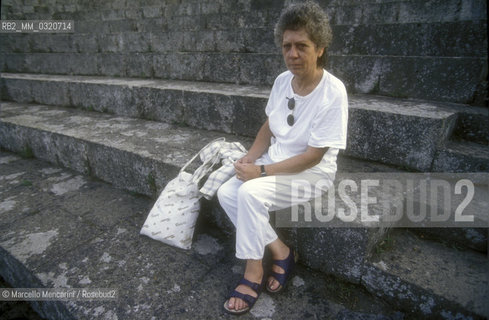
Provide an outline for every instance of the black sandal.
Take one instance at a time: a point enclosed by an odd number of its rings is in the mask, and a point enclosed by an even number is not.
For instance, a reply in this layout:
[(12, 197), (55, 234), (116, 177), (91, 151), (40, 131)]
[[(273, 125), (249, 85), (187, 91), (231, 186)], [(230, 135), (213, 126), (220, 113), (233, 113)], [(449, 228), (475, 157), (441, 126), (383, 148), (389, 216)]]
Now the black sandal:
[(277, 273), (272, 270), (270, 275), (281, 284), (274, 290), (269, 286), (268, 281), (266, 287), (267, 291), (271, 293), (277, 293), (283, 290), (289, 277), (291, 273), (295, 267), (295, 264), (297, 260), (297, 254), (291, 248), (289, 254), (286, 259), (280, 260), (273, 260), (273, 264), (281, 267), (284, 271), (284, 273)]
[[(234, 289), (231, 293), (229, 297), (224, 304), (224, 308), (228, 313), (236, 315), (240, 315), (246, 313), (251, 310), (251, 309), (257, 300), (263, 288), (264, 281), (260, 284), (251, 282), (243, 277), (236, 286), (236, 289), (239, 285), (243, 285), (247, 286), (257, 293), (257, 298), (250, 295), (241, 293)], [(229, 306), (229, 299), (233, 297), (241, 299), (246, 302), (248, 306), (240, 310), (229, 309), (228, 304)]]

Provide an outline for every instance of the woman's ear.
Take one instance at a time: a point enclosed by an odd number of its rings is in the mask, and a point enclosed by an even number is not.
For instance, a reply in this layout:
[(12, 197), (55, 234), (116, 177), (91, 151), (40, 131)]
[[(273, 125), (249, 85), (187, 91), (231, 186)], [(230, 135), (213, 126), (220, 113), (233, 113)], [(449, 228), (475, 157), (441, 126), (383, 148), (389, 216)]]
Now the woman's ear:
[(318, 58), (321, 58), (324, 53), (325, 49), (326, 48), (320, 48), (318, 51)]

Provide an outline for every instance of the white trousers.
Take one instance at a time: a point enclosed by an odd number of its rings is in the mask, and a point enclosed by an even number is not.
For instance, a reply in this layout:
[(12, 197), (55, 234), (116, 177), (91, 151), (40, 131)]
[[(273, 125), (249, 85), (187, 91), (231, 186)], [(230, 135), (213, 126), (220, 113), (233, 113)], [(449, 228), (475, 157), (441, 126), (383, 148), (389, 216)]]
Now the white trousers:
[[(320, 173), (310, 169), (298, 174), (261, 177), (244, 182), (233, 177), (221, 186), (218, 191), (218, 200), (228, 216), (236, 228), (236, 257), (240, 259), (250, 259), (259, 260), (263, 258), (265, 246), (279, 238), (269, 222), (269, 212), (287, 208), (321, 195), (320, 189), (311, 193), (310, 199), (305, 198), (304, 195), (297, 196), (298, 184), (309, 183), (314, 191), (314, 186), (320, 181), (322, 186), (328, 188), (333, 184), (335, 174)], [(266, 155), (255, 162), (258, 164), (268, 164), (272, 161)]]

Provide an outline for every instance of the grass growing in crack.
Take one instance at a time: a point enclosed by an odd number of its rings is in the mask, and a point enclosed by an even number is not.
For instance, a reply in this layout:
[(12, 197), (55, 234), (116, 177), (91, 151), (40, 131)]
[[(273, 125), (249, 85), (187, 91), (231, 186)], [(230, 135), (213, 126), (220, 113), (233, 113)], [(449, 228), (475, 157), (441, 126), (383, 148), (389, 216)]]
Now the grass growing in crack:
[(385, 238), (375, 247), (375, 250), (377, 254), (380, 254), (384, 252), (387, 252), (393, 249), (394, 245), (394, 241), (390, 235), (391, 234), (387, 234)]
[(31, 181), (27, 180), (22, 180), (21, 183), (22, 186), (31, 186), (33, 185)]
[(25, 145), (21, 152), (20, 151), (20, 156), (23, 158), (27, 159), (34, 158), (34, 154), (32, 149), (29, 145)]
[(149, 173), (147, 179), (148, 184), (151, 192), (152, 192), (153, 195), (155, 195), (157, 191), (156, 181), (154, 175), (151, 173)]

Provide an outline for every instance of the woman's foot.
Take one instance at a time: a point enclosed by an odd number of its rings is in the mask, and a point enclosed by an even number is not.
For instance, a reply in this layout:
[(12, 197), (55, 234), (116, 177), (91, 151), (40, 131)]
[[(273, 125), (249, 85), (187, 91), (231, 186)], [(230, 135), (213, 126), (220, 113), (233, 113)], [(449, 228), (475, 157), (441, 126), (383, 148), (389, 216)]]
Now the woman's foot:
[[(248, 260), (245, 273), (243, 279), (247, 282), (259, 285), (259, 287), (253, 285), (239, 284), (234, 290), (239, 293), (244, 295), (248, 295), (255, 299), (258, 298), (261, 288), (263, 281), (263, 275), (264, 273), (261, 260)], [(236, 313), (240, 314), (248, 311), (252, 306), (250, 303), (238, 297), (231, 297), (225, 304), (226, 310), (232, 313)]]
[[(289, 256), (290, 252), (290, 248), (283, 244), (284, 245), (279, 247), (281, 248), (277, 248), (275, 252), (273, 250), (272, 253), (272, 257), (274, 261), (277, 260), (283, 260), (287, 258)], [(272, 276), (268, 276), (267, 288), (272, 290), (273, 291), (277, 290), (280, 286), (280, 282)], [(285, 274), (285, 270), (281, 267), (273, 263), (272, 268), (272, 272), (274, 272), (278, 274)]]

